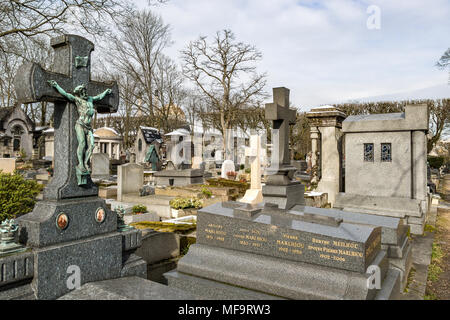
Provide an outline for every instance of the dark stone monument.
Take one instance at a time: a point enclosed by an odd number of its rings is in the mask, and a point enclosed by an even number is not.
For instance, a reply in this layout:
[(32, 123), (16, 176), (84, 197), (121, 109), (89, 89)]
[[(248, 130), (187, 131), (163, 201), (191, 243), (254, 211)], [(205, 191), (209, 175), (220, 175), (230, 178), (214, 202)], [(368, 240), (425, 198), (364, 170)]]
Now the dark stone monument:
[[(68, 102), (67, 97), (61, 94), (50, 84), (52, 79), (68, 92), (72, 92), (83, 84), (89, 95), (103, 91), (109, 95), (96, 96), (91, 100), (98, 112), (116, 112), (118, 105), (118, 88), (116, 83), (106, 84), (90, 81), (91, 52), (94, 48), (93, 44), (86, 39), (75, 35), (64, 35), (51, 40), (51, 44), (55, 51), (54, 61), (52, 71), (43, 70), (38, 64), (28, 63), (21, 66), (15, 80), (15, 86), (18, 100), (23, 103), (42, 101), (49, 101), (55, 104), (54, 118), (55, 134), (55, 160), (54, 177), (44, 191), (44, 200), (38, 202), (32, 212), (17, 219), (19, 226), (19, 242), (27, 247), (26, 252), (6, 257), (8, 264), (3, 264), (4, 258), (0, 257), (0, 263), (8, 277), (0, 279), (0, 289), (9, 298), (17, 298), (26, 292), (28, 298), (45, 299), (55, 299), (74, 289), (70, 282), (81, 284), (91, 282), (129, 276), (146, 277), (146, 263), (134, 254), (141, 241), (141, 232), (137, 229), (118, 231), (117, 214), (109, 209), (104, 200), (98, 197), (98, 190), (91, 180), (89, 172), (83, 172), (79, 176), (79, 161), (77, 157), (78, 141), (75, 127), (79, 120), (78, 110), (80, 101)], [(18, 281), (25, 289), (19, 292), (4, 289), (5, 286)]]
[(294, 174), (297, 168), (291, 165), (290, 159), (289, 140), (289, 126), (295, 124), (296, 116), (296, 111), (289, 108), (289, 89), (282, 87), (273, 89), (274, 102), (266, 104), (265, 115), (266, 119), (273, 122), (271, 166), (265, 170), (267, 177), (266, 184), (262, 188), (265, 203), (274, 203), (283, 209), (289, 209), (296, 205), (300, 205), (305, 204), (304, 195), (305, 189), (301, 182), (293, 180)]
[(302, 212), (306, 214), (318, 214), (337, 219), (342, 219), (343, 222), (359, 225), (364, 225), (377, 227), (381, 227), (381, 249), (386, 250), (388, 257), (390, 267), (400, 271), (401, 279), (401, 284), (400, 289), (402, 293), (407, 284), (407, 278), (412, 266), (412, 248), (408, 236), (409, 226), (405, 224), (403, 220), (399, 218), (367, 214), (363, 213), (345, 211), (337, 209), (327, 209), (298, 205), (292, 208), (292, 211)]
[[(177, 270), (165, 274), (170, 286), (194, 292), (204, 299), (395, 299), (399, 295), (400, 271), (389, 268), (386, 250), (381, 250), (382, 228), (345, 222), (342, 218), (323, 215), (316, 213), (284, 210), (271, 203), (253, 206), (235, 202), (225, 202), (214, 204), (198, 211), (197, 226), (197, 243), (190, 246), (189, 252), (179, 261)], [(378, 285), (373, 285), (374, 275)]]

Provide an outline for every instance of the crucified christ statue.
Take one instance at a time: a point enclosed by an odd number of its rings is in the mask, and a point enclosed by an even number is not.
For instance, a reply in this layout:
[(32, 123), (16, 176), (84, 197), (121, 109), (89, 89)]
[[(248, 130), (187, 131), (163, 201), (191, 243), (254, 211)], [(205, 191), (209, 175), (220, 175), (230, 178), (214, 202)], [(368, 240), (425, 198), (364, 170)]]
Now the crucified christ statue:
[(84, 84), (78, 86), (74, 89), (73, 94), (68, 93), (59, 86), (57, 82), (53, 80), (49, 80), (48, 83), (62, 95), (70, 101), (75, 103), (77, 108), (79, 117), (76, 122), (75, 129), (77, 137), (78, 145), (77, 151), (78, 165), (76, 169), (82, 174), (90, 174), (89, 163), (94, 147), (94, 141), (93, 130), (91, 124), (93, 116), (95, 112), (94, 106), (94, 102), (102, 100), (107, 95), (112, 93), (111, 89), (107, 89), (102, 93), (93, 97), (87, 95), (87, 91)]

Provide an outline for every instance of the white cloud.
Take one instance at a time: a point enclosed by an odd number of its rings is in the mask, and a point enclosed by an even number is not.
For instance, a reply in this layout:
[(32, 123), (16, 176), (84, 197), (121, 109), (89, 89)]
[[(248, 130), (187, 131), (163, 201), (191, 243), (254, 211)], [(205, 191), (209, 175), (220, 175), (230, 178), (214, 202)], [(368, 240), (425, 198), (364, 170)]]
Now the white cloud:
[[(219, 29), (230, 28), (235, 33), (237, 40), (255, 45), (264, 55), (258, 67), (259, 72), (268, 72), (268, 83), (267, 92), (271, 92), (271, 87), (284, 86), (291, 89), (291, 102), (305, 110), (314, 105), (339, 102), (357, 98), (411, 90), (446, 83), (448, 75), (434, 67), (434, 63), (450, 45), (448, 41), (450, 6), (449, 0), (395, 0), (352, 1), (348, 0), (316, 1), (271, 0), (170, 0), (167, 4), (154, 8), (172, 28), (174, 44), (166, 53), (178, 60), (180, 50), (200, 35), (212, 37)], [(381, 7), (381, 30), (367, 30), (367, 7), (372, 4)]]

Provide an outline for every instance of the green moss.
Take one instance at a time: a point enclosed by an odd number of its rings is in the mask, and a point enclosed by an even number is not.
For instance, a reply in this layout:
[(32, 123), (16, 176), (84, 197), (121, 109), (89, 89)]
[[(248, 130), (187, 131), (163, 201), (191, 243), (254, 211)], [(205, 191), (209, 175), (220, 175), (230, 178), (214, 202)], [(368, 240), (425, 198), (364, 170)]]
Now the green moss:
[(424, 297), (424, 300), (437, 300), (437, 296), (435, 294), (431, 293), (428, 294), (427, 293)]
[(153, 222), (140, 222), (129, 224), (132, 226), (136, 228), (137, 229), (152, 229), (156, 231), (163, 232), (171, 232), (184, 234), (195, 230), (196, 228), (196, 223), (190, 224), (179, 224), (163, 222), (155, 221)]
[(436, 228), (434, 226), (427, 224), (424, 227), (424, 235), (425, 233), (426, 232), (435, 232)]
[(208, 179), (207, 182), (210, 186), (225, 187), (233, 187), (237, 189), (238, 189), (240, 194), (244, 194), (246, 190), (250, 188), (250, 184), (248, 182), (244, 182), (231, 180), (220, 178), (215, 178), (213, 179)]
[(438, 280), (439, 279), (439, 275), (443, 272), (442, 268), (439, 266), (441, 265), (444, 254), (439, 244), (435, 242), (432, 246), (432, 250), (431, 261), (430, 265), (428, 267), (428, 281), (434, 282)]
[(186, 209), (193, 208), (198, 209), (203, 207), (203, 203), (202, 200), (195, 198), (188, 198), (179, 197), (172, 199), (169, 203), (171, 208), (176, 209)]
[(212, 197), (212, 193), (208, 188), (204, 187), (202, 187), (201, 191), (204, 196), (209, 199), (210, 198)]
[(416, 273), (416, 269), (412, 267), (411, 268), (407, 278), (407, 283), (404, 290), (405, 293), (409, 292), (409, 287), (412, 282), (414, 278)]

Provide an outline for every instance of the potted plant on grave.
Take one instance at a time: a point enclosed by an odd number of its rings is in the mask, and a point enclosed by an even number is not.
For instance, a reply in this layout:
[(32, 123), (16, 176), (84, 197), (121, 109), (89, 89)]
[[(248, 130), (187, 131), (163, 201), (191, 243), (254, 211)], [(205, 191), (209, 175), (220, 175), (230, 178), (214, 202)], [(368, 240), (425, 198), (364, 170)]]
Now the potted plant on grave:
[(199, 208), (202, 208), (203, 204), (202, 200), (195, 198), (188, 198), (178, 197), (173, 199), (169, 202), (171, 209), (172, 217), (176, 218), (184, 216), (192, 215), (196, 215)]
[(134, 205), (132, 208), (132, 212), (134, 215), (143, 214), (147, 212), (147, 207), (143, 205), (139, 204), (138, 205)]
[(237, 175), (237, 172), (233, 171), (228, 171), (230, 172), (226, 172), (226, 175), (229, 180), (235, 180)]

